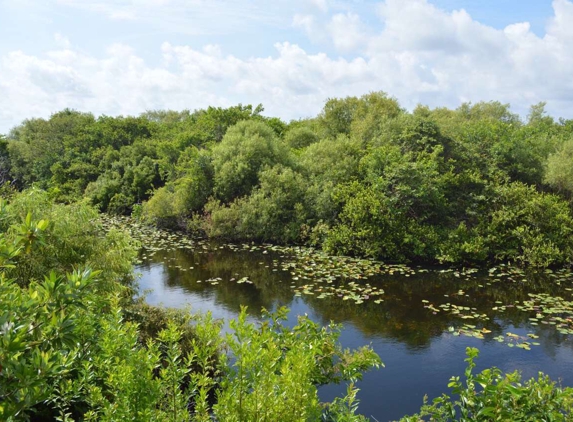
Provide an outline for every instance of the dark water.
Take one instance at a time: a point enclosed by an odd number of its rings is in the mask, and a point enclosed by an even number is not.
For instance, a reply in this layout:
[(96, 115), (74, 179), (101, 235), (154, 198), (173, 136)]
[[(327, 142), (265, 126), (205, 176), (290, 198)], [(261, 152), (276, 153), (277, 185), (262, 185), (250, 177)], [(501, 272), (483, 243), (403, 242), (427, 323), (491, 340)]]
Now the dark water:
[[(412, 272), (405, 271), (371, 277), (358, 283), (369, 283), (372, 287), (384, 290), (383, 301), (376, 303), (370, 298), (359, 304), (336, 295), (320, 299), (317, 294), (296, 295), (292, 286), (312, 282), (312, 277), (293, 281), (293, 275), (279, 265), (287, 258), (278, 251), (240, 251), (203, 245), (197, 248), (162, 250), (144, 254), (139, 268), (141, 290), (152, 290), (147, 296), (148, 303), (175, 307), (191, 306), (193, 311), (211, 311), (215, 317), (228, 319), (236, 316), (241, 305), (247, 305), (253, 319), (260, 318), (260, 308), (273, 309), (284, 305), (291, 309), (289, 322), (295, 324), (296, 315), (308, 314), (313, 320), (326, 324), (331, 321), (344, 324), (340, 340), (345, 347), (355, 348), (370, 343), (386, 367), (366, 373), (359, 385), (360, 413), (380, 421), (394, 420), (418, 410), (425, 394), (432, 398), (446, 391), (448, 380), (453, 375), (463, 375), (466, 346), (477, 347), (481, 350), (477, 370), (495, 365), (505, 371), (520, 370), (525, 379), (536, 376), (539, 370), (545, 372), (564, 386), (573, 386), (573, 336), (559, 332), (552, 323), (530, 325), (532, 314), (511, 306), (529, 299), (528, 293), (545, 293), (571, 300), (571, 277), (554, 274), (533, 275), (515, 274), (497, 279), (486, 272), (480, 276), (429, 271), (414, 267)], [(482, 314), (481, 318), (467, 319), (442, 311), (436, 313), (424, 306), (425, 300), (437, 307), (441, 304), (450, 303), (476, 309), (464, 314)], [(512, 341), (499, 342), (494, 338), (509, 332), (516, 334), (523, 340), (540, 342), (529, 350), (508, 346)], [(482, 339), (466, 335), (453, 335), (451, 326), (457, 331), (468, 322), (485, 331)], [(324, 401), (345, 393), (346, 386), (327, 386), (319, 391)], [(236, 283), (242, 277), (247, 277), (253, 283)], [(527, 334), (540, 337), (534, 341), (527, 338)], [(503, 312), (498, 309), (501, 304), (509, 305)]]

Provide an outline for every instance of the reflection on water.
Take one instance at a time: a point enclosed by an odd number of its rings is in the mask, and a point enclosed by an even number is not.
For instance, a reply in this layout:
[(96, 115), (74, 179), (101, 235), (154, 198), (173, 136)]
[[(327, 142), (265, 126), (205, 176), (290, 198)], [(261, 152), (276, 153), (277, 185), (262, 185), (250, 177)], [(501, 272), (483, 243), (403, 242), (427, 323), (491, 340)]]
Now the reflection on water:
[[(418, 411), (425, 393), (431, 398), (447, 391), (446, 386), (450, 376), (463, 374), (466, 346), (478, 347), (481, 351), (477, 369), (496, 365), (504, 371), (520, 370), (525, 378), (536, 376), (538, 371), (543, 371), (566, 386), (573, 386), (573, 364), (572, 341), (549, 324), (530, 325), (531, 314), (518, 309), (514, 304), (529, 299), (528, 294), (542, 292), (571, 299), (571, 279), (545, 275), (521, 275), (499, 280), (486, 273), (479, 277), (431, 271), (370, 277), (367, 281), (375, 289), (383, 289), (382, 301), (366, 300), (359, 305), (336, 295), (319, 298), (319, 289), (298, 293), (292, 289), (312, 282), (312, 278), (293, 281), (293, 275), (280, 264), (289, 258), (274, 251), (242, 251), (212, 248), (160, 250), (146, 256), (136, 270), (141, 273), (140, 290), (150, 290), (146, 297), (149, 303), (182, 308), (190, 305), (193, 311), (211, 311), (215, 317), (228, 319), (236, 316), (242, 304), (248, 306), (252, 318), (259, 318), (262, 307), (271, 310), (283, 305), (291, 308), (290, 321), (293, 325), (297, 315), (307, 314), (314, 320), (325, 324), (331, 321), (344, 324), (340, 340), (345, 347), (357, 347), (370, 343), (385, 364), (385, 368), (367, 373), (359, 384), (360, 412), (381, 421), (396, 419), (405, 414)], [(449, 303), (475, 310), (482, 318), (464, 320), (450, 312), (434, 312), (423, 304), (430, 303), (437, 306)], [(524, 350), (497, 341), (494, 337), (505, 336), (508, 331), (527, 339), (528, 334), (536, 336), (540, 345)], [(457, 329), (468, 322), (484, 332), (483, 338), (452, 335), (452, 327)], [(321, 388), (321, 395), (326, 401), (345, 392), (345, 386), (326, 386)], [(337, 279), (333, 284), (345, 282)]]

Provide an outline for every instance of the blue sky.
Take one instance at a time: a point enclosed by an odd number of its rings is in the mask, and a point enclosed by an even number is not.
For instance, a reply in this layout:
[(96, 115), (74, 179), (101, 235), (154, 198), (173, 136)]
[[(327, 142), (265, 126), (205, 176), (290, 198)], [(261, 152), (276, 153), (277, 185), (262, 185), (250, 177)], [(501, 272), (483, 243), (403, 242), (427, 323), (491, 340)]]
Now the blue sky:
[(0, 0), (0, 133), (4, 133), (27, 117), (45, 117), (65, 107), (101, 114), (137, 114), (149, 109), (195, 109), (210, 105), (227, 106), (239, 103), (264, 104), (268, 114), (288, 119), (317, 115), (326, 99), (383, 90), (395, 97), (409, 110), (417, 104), (456, 107), (462, 102), (496, 100), (511, 103), (514, 110), (525, 115), (530, 105), (545, 100), (550, 114), (573, 119), (573, 0), (389, 0), (371, 1), (349, 0), (249, 0)]

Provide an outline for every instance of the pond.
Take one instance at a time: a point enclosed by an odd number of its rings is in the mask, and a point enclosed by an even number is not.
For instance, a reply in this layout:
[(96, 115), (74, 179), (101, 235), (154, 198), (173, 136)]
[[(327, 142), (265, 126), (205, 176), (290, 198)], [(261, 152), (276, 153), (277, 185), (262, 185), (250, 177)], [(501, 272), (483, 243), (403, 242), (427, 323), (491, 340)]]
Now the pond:
[[(298, 315), (308, 314), (312, 319), (323, 324), (333, 322), (343, 324), (340, 340), (344, 347), (355, 348), (369, 343), (380, 356), (386, 367), (368, 372), (359, 384), (360, 412), (376, 421), (395, 420), (420, 408), (424, 395), (433, 398), (446, 391), (450, 376), (463, 374), (466, 346), (480, 348), (477, 370), (495, 365), (504, 371), (520, 370), (526, 380), (543, 371), (564, 386), (573, 386), (573, 277), (566, 271), (547, 271), (528, 273), (506, 266), (500, 266), (484, 271), (385, 265), (379, 262), (328, 257), (312, 250), (266, 246), (218, 244), (187, 239), (174, 233), (145, 235), (138, 268), (140, 291), (147, 291), (147, 302), (177, 308), (189, 307), (196, 312), (211, 311), (214, 317), (228, 319), (236, 316), (243, 304), (247, 306), (252, 319), (260, 319), (262, 307), (271, 310), (283, 305), (290, 308), (289, 323), (294, 324)], [(344, 394), (346, 386), (321, 386), (321, 399), (328, 400)]]

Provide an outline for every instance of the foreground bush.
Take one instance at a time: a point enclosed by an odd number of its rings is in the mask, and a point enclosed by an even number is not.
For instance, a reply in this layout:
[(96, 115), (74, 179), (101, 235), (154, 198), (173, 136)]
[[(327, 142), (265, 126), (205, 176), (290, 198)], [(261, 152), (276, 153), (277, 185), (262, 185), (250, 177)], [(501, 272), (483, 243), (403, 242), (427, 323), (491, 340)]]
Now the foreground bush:
[(457, 377), (452, 377), (448, 386), (452, 389), (455, 399), (445, 394), (433, 400), (431, 404), (425, 403), (419, 414), (402, 418), (401, 422), (417, 422), (427, 420), (442, 422), (451, 421), (469, 422), (474, 421), (520, 421), (524, 422), (553, 421), (570, 421), (573, 416), (573, 388), (560, 388), (546, 376), (540, 373), (537, 379), (532, 379), (522, 384), (519, 372), (504, 374), (497, 367), (487, 369), (476, 375), (471, 372), (475, 366), (474, 360), (478, 357), (479, 353), (476, 348), (466, 348), (468, 366), (465, 372), (466, 379), (465, 384)]
[(67, 205), (55, 203), (45, 191), (30, 189), (15, 195), (9, 203), (0, 199), (0, 230), (6, 242), (19, 245), (21, 252), (14, 260), (14, 265), (4, 270), (8, 277), (16, 279), (23, 286), (33, 280), (40, 281), (51, 271), (63, 274), (81, 266), (100, 269), (102, 273), (101, 282), (128, 285), (133, 281), (132, 263), (137, 251), (137, 244), (122, 232), (117, 230), (105, 230), (95, 209), (83, 203)]
[[(246, 308), (231, 325), (235, 333), (224, 338), (220, 333), (222, 322), (213, 320), (210, 315), (185, 319), (182, 313), (162, 311), (127, 299), (123, 269), (130, 268), (134, 245), (124, 232), (114, 232), (111, 239), (101, 231), (94, 231), (91, 208), (80, 205), (53, 205), (41, 192), (26, 192), (16, 196), (9, 204), (1, 203), (2, 236), (0, 244), (0, 420), (170, 421), (253, 420), (316, 420), (322, 417), (337, 421), (338, 416), (356, 420), (355, 389), (350, 387), (349, 396), (336, 401), (330, 409), (318, 401), (317, 385), (360, 379), (362, 371), (381, 364), (378, 356), (368, 346), (353, 352), (343, 350), (338, 343), (338, 327), (320, 327), (305, 317), (292, 329), (282, 326), (287, 309), (268, 316), (268, 322), (254, 324), (247, 321)], [(114, 271), (91, 271), (86, 265), (92, 263), (108, 264)], [(80, 248), (92, 242), (92, 248), (85, 246), (82, 254), (67, 249)], [(37, 205), (33, 215), (24, 205)], [(59, 221), (46, 220), (45, 215), (60, 217)], [(40, 271), (49, 271), (41, 278)]]

